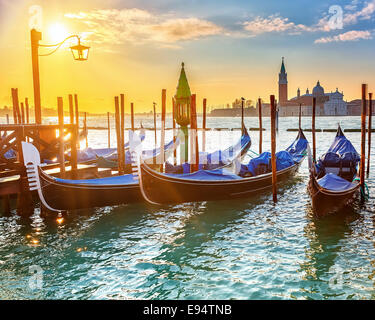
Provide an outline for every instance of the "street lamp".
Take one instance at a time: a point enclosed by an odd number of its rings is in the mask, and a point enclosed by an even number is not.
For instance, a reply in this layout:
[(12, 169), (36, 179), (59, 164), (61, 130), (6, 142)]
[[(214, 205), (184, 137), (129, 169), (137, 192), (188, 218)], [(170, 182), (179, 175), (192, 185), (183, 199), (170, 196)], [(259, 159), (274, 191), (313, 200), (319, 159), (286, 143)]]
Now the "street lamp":
[(244, 106), (245, 98), (243, 97), (241, 97), (241, 131), (243, 135), (244, 123)]
[(78, 38), (78, 45), (70, 47), (72, 54), (74, 59), (78, 61), (84, 61), (88, 59), (89, 47), (87, 46), (81, 45), (80, 40), (80, 38)]
[[(73, 38), (77, 38), (78, 44), (74, 46), (70, 47), (72, 54), (74, 59), (78, 61), (84, 61), (88, 59), (89, 47), (81, 45), (79, 35), (72, 35), (66, 38), (61, 42), (53, 45), (49, 45), (39, 44), (39, 41), (42, 40), (42, 33), (37, 31), (36, 29), (31, 29), (31, 41), (32, 63), (33, 76), (34, 92), (35, 116), (35, 121), (38, 125), (42, 123), (41, 110), (40, 84), (39, 71), (39, 56), (48, 56), (52, 54), (58, 50), (67, 40)], [(39, 54), (39, 47), (45, 47), (53, 48), (55, 49), (46, 54)]]

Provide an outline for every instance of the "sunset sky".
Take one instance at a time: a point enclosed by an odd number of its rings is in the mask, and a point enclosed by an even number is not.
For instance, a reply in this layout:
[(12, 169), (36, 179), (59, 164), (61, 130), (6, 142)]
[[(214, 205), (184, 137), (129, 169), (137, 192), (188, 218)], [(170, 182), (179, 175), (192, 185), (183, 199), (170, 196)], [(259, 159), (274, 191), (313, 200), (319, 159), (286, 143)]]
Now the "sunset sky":
[[(259, 96), (268, 101), (270, 93), (277, 95), (277, 79), (282, 56), (285, 57), (289, 83), (289, 97), (295, 96), (298, 86), (303, 94), (307, 87), (311, 90), (319, 79), (326, 91), (344, 90), (344, 99), (351, 100), (360, 96), (360, 83), (369, 83), (369, 91), (375, 90), (375, 0), (366, 1), (356, 0), (314, 0), (283, 1), (277, 0), (258, 1), (246, 0), (113, 0), (105, 1), (91, 0), (37, 1), (15, 0), (0, 0), (0, 107), (11, 104), (11, 87), (17, 87), (21, 98), (27, 96), (33, 102), (29, 24), (37, 23), (29, 7), (36, 5), (42, 6), (42, 25), (43, 39), (41, 43), (57, 43), (70, 34), (79, 34), (84, 39), (83, 43), (91, 46), (89, 60), (84, 62), (74, 61), (68, 47), (75, 43), (74, 39), (53, 55), (40, 58), (42, 105), (46, 107), (56, 107), (56, 96), (66, 97), (70, 93), (78, 93), (82, 110), (92, 112), (113, 111), (113, 96), (122, 93), (126, 94), (127, 103), (134, 102), (138, 112), (151, 110), (153, 100), (160, 104), (162, 88), (167, 88), (168, 108), (176, 86), (182, 61), (184, 62), (191, 89), (197, 96), (200, 109), (202, 99), (207, 97), (209, 106), (230, 103), (236, 98), (241, 96), (254, 100)], [(332, 5), (340, 5), (343, 11), (343, 28), (332, 28), (330, 21), (333, 14), (328, 11)], [(40, 49), (44, 53), (50, 50)]]

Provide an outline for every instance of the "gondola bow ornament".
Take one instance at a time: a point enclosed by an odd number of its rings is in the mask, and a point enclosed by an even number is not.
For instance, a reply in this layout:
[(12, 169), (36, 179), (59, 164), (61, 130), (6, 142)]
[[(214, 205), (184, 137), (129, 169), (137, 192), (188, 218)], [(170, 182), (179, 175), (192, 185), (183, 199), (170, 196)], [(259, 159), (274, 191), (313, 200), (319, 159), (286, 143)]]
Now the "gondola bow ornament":
[(23, 154), (24, 162), (26, 169), (28, 181), (30, 191), (34, 191), (37, 190), (40, 199), (43, 205), (49, 210), (61, 214), (61, 211), (53, 208), (49, 206), (44, 197), (42, 191), (40, 179), (38, 172), (39, 168), (41, 164), (39, 151), (37, 149), (33, 144), (22, 141), (22, 150)]

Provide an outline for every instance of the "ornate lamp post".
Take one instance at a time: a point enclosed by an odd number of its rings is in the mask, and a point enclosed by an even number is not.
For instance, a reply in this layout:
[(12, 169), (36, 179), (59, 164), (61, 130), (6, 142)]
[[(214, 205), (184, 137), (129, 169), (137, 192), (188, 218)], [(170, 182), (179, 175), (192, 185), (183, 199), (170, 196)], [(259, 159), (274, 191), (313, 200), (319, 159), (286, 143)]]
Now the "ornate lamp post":
[[(41, 124), (42, 120), (41, 115), (41, 105), (40, 90), (39, 67), (39, 56), (47, 56), (52, 54), (58, 50), (62, 45), (65, 41), (71, 38), (78, 38), (78, 44), (74, 46), (70, 47), (74, 59), (78, 61), (84, 61), (88, 59), (89, 47), (81, 45), (79, 35), (73, 35), (68, 37), (61, 42), (57, 44), (51, 45), (47, 45), (39, 44), (39, 42), (42, 38), (42, 33), (32, 28), (31, 33), (31, 41), (32, 63), (33, 76), (34, 92), (35, 116), (35, 120), (37, 124)], [(47, 47), (53, 48), (55, 49), (46, 54), (39, 54), (39, 47)]]
[(188, 161), (188, 126), (190, 123), (190, 109), (191, 93), (190, 89), (185, 72), (184, 68), (184, 64), (183, 62), (177, 88), (176, 93), (174, 97), (174, 106), (175, 110), (174, 114), (176, 123), (180, 126), (182, 131), (184, 135), (184, 141), (181, 141), (180, 154), (181, 163)]

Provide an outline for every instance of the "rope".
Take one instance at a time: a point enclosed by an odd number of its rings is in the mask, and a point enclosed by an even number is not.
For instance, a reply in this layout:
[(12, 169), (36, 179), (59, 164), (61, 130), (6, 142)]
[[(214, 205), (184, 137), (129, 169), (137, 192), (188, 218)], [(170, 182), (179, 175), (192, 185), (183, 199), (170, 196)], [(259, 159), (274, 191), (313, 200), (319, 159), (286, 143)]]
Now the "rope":
[[(364, 198), (366, 201), (369, 200), (370, 194), (368, 186), (365, 181), (364, 183), (364, 187), (365, 185), (366, 193), (363, 189), (361, 185), (360, 187), (361, 193)], [(355, 178), (355, 179), (352, 180), (354, 181), (360, 181), (360, 179), (359, 178)]]

